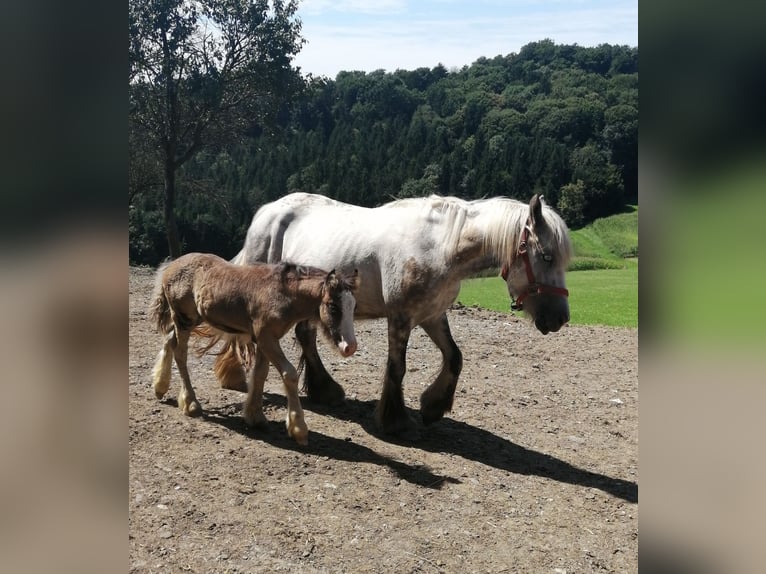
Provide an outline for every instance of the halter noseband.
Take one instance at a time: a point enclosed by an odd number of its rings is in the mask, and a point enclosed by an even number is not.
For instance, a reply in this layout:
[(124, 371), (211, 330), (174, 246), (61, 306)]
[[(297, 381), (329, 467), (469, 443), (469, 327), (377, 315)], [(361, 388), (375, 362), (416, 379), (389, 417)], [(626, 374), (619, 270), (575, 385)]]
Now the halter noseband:
[[(529, 222), (524, 228), (516, 255), (521, 257), (524, 264), (528, 282), (526, 289), (516, 299), (512, 296), (513, 301), (510, 308), (515, 311), (519, 311), (523, 310), (523, 301), (526, 297), (547, 293), (568, 297), (569, 293), (567, 289), (550, 285), (540, 283), (536, 281), (527, 250), (527, 243), (529, 236)], [(501, 271), (502, 278), (507, 281), (508, 271), (509, 273), (508, 264), (504, 264)]]

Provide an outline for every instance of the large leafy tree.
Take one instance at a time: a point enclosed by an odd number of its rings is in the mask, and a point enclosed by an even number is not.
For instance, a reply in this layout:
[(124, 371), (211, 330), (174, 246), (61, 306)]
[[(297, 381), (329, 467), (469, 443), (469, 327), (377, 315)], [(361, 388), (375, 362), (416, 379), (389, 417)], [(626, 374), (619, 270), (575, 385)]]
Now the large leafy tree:
[(299, 0), (129, 0), (129, 97), (131, 130), (137, 130), (146, 138), (145, 147), (156, 153), (162, 168), (164, 199), (163, 212), (170, 255), (175, 258), (182, 253), (175, 214), (177, 171), (207, 144), (231, 141), (253, 126), (265, 123), (300, 86), (300, 76), (290, 63), (303, 44), (300, 20), (295, 16)]

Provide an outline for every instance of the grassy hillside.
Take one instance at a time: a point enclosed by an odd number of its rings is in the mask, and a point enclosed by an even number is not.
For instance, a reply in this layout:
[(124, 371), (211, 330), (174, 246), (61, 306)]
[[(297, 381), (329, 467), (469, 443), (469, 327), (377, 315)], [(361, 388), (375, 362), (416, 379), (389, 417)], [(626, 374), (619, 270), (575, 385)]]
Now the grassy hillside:
[(596, 220), (591, 224), (583, 228), (571, 231), (571, 235), (574, 251), (574, 258), (570, 265), (569, 271), (578, 271), (592, 269), (606, 269), (621, 268), (625, 266), (624, 259), (638, 257), (638, 206), (630, 206), (631, 211)]

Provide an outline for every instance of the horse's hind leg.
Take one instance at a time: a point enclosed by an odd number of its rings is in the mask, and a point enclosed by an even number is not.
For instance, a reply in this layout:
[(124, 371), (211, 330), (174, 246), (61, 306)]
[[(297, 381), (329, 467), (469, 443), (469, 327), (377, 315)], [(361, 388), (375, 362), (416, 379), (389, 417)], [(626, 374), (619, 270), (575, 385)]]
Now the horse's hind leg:
[(177, 344), (174, 350), (175, 359), (183, 385), (178, 397), (178, 406), (186, 416), (198, 416), (202, 414), (201, 406), (197, 400), (195, 393), (191, 384), (187, 365), (188, 347), (190, 332), (181, 330), (176, 327), (176, 332)]
[(268, 374), (269, 366), (269, 360), (259, 348), (256, 350), (255, 363), (250, 375), (251, 379), (248, 393), (243, 410), (243, 416), (245, 421), (248, 426), (264, 429), (267, 427), (267, 421), (262, 410), (262, 402), (264, 382)]
[(317, 336), (316, 328), (312, 326), (305, 320), (297, 324), (295, 328), (295, 334), (302, 348), (302, 359), (304, 363), (304, 389), (309, 399), (316, 403), (334, 405), (343, 403), (345, 396), (344, 390), (331, 376), (325, 368), (318, 353), (316, 340)]
[(424, 424), (430, 424), (442, 418), (444, 413), (451, 410), (458, 378), (462, 369), (462, 354), (451, 335), (446, 313), (437, 318), (422, 323), (421, 326), (441, 351), (443, 359), (441, 369), (434, 381), (421, 395), (421, 414)]
[(162, 348), (159, 352), (152, 372), (153, 386), (157, 399), (162, 399), (169, 389), (171, 377), (171, 372), (174, 350), (177, 344), (174, 327), (165, 337), (165, 341)]

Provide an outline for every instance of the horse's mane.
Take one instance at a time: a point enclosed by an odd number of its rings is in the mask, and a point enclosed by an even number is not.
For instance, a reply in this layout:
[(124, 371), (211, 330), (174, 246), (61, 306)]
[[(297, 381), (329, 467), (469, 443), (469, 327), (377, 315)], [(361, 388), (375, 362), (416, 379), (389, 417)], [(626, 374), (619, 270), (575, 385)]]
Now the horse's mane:
[[(468, 215), (478, 215), (480, 211), (487, 214), (482, 232), (484, 253), (496, 259), (499, 264), (511, 261), (514, 257), (529, 214), (529, 204), (502, 196), (472, 200), (471, 201), (451, 196), (432, 195), (428, 197), (398, 199), (382, 206), (388, 208), (410, 207), (419, 205), (430, 211), (436, 211), (446, 218), (449, 231), (444, 247), (454, 252), (457, 248)], [(551, 248), (567, 262), (571, 256), (571, 246), (566, 225), (561, 217), (541, 199), (543, 206), (543, 217), (551, 232)]]
[[(524, 229), (527, 223), (529, 214), (529, 205), (523, 202), (505, 197), (494, 197), (469, 202), (476, 206), (491, 204), (491, 212), (493, 216), (485, 229), (484, 240), (484, 249), (485, 253), (494, 255), (499, 264), (513, 260)], [(563, 262), (568, 262), (571, 257), (571, 245), (567, 228), (562, 218), (541, 198), (543, 218), (550, 232), (550, 241), (546, 243)], [(533, 235), (532, 239), (537, 240)]]

